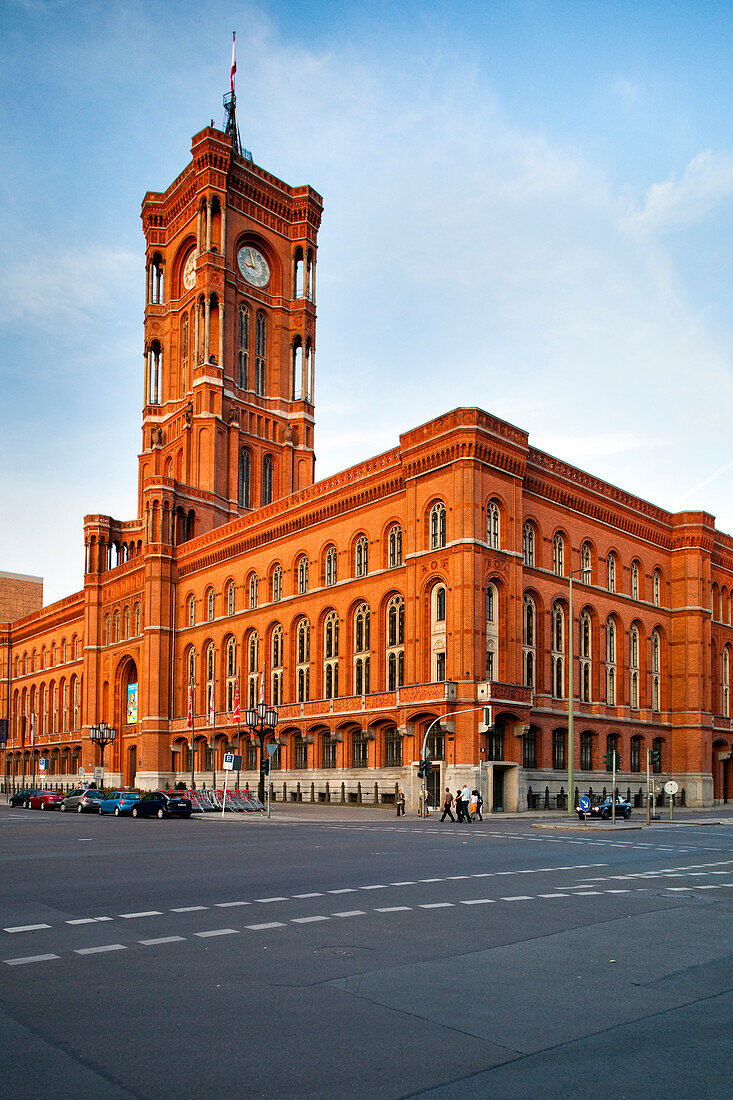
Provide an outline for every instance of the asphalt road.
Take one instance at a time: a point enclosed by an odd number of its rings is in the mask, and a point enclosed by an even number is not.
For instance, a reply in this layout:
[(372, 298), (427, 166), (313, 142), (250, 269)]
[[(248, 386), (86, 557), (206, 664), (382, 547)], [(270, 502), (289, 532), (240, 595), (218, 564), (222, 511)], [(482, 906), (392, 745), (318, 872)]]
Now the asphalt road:
[(282, 815), (266, 820), (149, 821), (0, 809), (0, 1076), (7, 1097), (305, 1097), (588, 1097), (727, 1097), (732, 1095), (733, 977), (733, 825), (656, 824), (649, 830), (588, 831), (535, 829), (530, 820), (492, 820), (464, 827), (384, 814)]

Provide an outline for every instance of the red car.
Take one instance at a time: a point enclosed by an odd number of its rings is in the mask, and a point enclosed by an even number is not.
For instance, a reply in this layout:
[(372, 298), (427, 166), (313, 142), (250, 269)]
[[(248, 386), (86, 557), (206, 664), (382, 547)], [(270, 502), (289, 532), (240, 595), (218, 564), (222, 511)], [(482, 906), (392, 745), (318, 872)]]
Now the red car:
[(49, 810), (50, 809), (59, 809), (64, 798), (63, 793), (51, 791), (43, 791), (34, 793), (29, 799), (29, 805), (31, 809)]

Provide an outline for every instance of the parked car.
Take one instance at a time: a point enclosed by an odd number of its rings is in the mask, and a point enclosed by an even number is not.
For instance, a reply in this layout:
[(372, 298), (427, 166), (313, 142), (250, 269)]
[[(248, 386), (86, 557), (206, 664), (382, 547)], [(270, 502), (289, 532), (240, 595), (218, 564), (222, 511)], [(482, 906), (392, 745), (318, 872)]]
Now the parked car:
[[(612, 816), (612, 799), (610, 795), (603, 799), (597, 799), (592, 802), (589, 810), (585, 811), (578, 804), (576, 811), (580, 820), (585, 820), (586, 816), (593, 818), (599, 818), (603, 820), (610, 820)], [(616, 817), (622, 817), (627, 820), (630, 818), (632, 810), (631, 804), (617, 795), (615, 809)]]
[(95, 788), (77, 788), (68, 793), (62, 802), (60, 808), (62, 812), (75, 811), (79, 813), (86, 812), (98, 812), (98, 802), (104, 798), (104, 793)]
[(30, 797), (29, 802), (30, 809), (38, 809), (42, 810), (59, 809), (64, 799), (63, 792), (48, 791), (34, 792)]
[(24, 788), (12, 794), (9, 800), (10, 807), (16, 807), (20, 806), (24, 808), (29, 808), (29, 801), (31, 796), (42, 793), (41, 789), (35, 788)]
[(189, 798), (173, 792), (159, 791), (146, 793), (132, 808), (132, 816), (136, 818), (155, 816), (162, 818), (170, 816), (178, 816), (190, 818), (192, 813), (192, 804)]
[(135, 804), (140, 801), (141, 797), (139, 793), (123, 791), (117, 791), (110, 794), (98, 802), (98, 814), (105, 814), (112, 813), (116, 816), (131, 813)]

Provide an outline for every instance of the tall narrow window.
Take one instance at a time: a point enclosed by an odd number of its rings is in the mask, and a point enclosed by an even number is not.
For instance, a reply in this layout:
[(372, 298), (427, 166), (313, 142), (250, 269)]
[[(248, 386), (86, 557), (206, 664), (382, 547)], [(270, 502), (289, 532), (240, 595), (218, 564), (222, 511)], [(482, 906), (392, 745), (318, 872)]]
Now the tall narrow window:
[(551, 652), (552, 674), (552, 694), (554, 698), (563, 699), (565, 694), (564, 682), (565, 642), (565, 633), (564, 610), (559, 600), (553, 606), (551, 616)]
[(339, 643), (339, 631), (338, 618), (335, 611), (331, 611), (326, 617), (324, 624), (324, 698), (329, 699), (338, 698), (338, 665)]
[(633, 561), (631, 567), (630, 581), (631, 587), (631, 597), (635, 600), (639, 600), (640, 584), (639, 580), (640, 576), (639, 564), (637, 561)]
[(337, 552), (336, 547), (332, 546), (327, 549), (325, 559), (325, 586), (331, 586), (337, 584)]
[(661, 639), (658, 631), (654, 630), (652, 636), (652, 710), (656, 712), (660, 711), (661, 707)]
[(436, 549), (445, 547), (446, 543), (446, 510), (445, 505), (441, 502), (437, 502), (432, 508), (430, 514), (430, 549)]
[(487, 543), (490, 548), (497, 549), (500, 547), (500, 511), (498, 503), (492, 500), (487, 504)]
[(366, 536), (360, 536), (356, 543), (355, 550), (355, 570), (354, 574), (356, 578), (368, 576), (368, 541)]
[(404, 600), (401, 595), (393, 595), (388, 603), (386, 619), (386, 652), (387, 668), (386, 682), (388, 691), (394, 691), (404, 684), (404, 643), (405, 627)]
[(587, 541), (583, 543), (581, 550), (581, 560), (582, 574), (581, 579), (583, 583), (590, 584), (592, 580), (592, 551), (591, 544)]
[(308, 558), (304, 555), (299, 558), (297, 567), (298, 583), (298, 594), (306, 594), (308, 591)]
[(581, 612), (579, 626), (580, 637), (579, 641), (580, 697), (581, 701), (587, 703), (591, 701), (591, 660), (592, 626), (589, 610), (585, 609)]
[(533, 598), (526, 593), (523, 600), (523, 685), (534, 689), (535, 685), (536, 651), (536, 610)]
[(561, 533), (557, 532), (554, 537), (553, 544), (553, 570), (556, 575), (560, 576), (564, 576), (564, 559), (565, 553), (564, 540)]
[(661, 594), (661, 574), (659, 569), (655, 569), (653, 575), (653, 604), (658, 607), (660, 606)]
[(195, 625), (196, 618), (195, 617), (195, 610), (196, 606), (195, 595), (190, 595), (188, 602), (188, 626), (191, 627)]
[(631, 709), (639, 709), (639, 662), (640, 636), (638, 626), (632, 623), (629, 638), (630, 693), (630, 705)]
[(486, 681), (493, 681), (497, 679), (498, 671), (498, 655), (499, 637), (498, 592), (495, 584), (491, 583), (487, 586), (485, 597), (486, 647)]
[(258, 605), (258, 578), (256, 574), (252, 573), (249, 578), (248, 592), (249, 606), (250, 610), (256, 609)]
[(189, 321), (188, 314), (184, 313), (181, 322), (181, 395), (183, 396), (188, 390), (189, 332)]
[(369, 695), (370, 687), (370, 609), (365, 602), (358, 606), (354, 615), (354, 695)]
[(264, 313), (258, 312), (256, 318), (255, 375), (255, 393), (260, 396), (264, 396), (265, 392), (266, 366), (267, 357), (266, 340), (266, 318)]
[(259, 692), (258, 676), (259, 658), (259, 640), (258, 635), (255, 631), (251, 632), (248, 640), (247, 651), (248, 684), (247, 701), (248, 708), (252, 709), (257, 705)]
[(239, 311), (238, 341), (239, 345), (238, 356), (238, 376), (237, 381), (240, 389), (247, 389), (249, 380), (249, 310), (246, 305), (241, 305)]
[(730, 672), (730, 652), (727, 646), (723, 649), (722, 660), (722, 715), (727, 718), (730, 717), (729, 682)]
[(535, 538), (534, 529), (531, 523), (525, 523), (523, 529), (523, 564), (528, 567), (534, 567), (535, 561)]
[(281, 567), (278, 563), (273, 569), (271, 579), (271, 599), (273, 603), (279, 602), (282, 598), (282, 571)]
[(654, 762), (652, 768), (654, 774), (661, 774), (663, 771), (663, 761), (662, 757), (663, 745), (663, 738), (655, 738), (652, 743), (653, 750), (659, 755)]
[(587, 731), (581, 733), (580, 752), (580, 769), (583, 771), (592, 771), (594, 762), (593, 759), (593, 741), (594, 735)]
[(263, 506), (270, 504), (273, 499), (273, 475), (274, 465), (272, 457), (268, 454), (263, 457), (262, 480), (262, 502)]
[(230, 581), (227, 587), (227, 611), (230, 616), (234, 614), (236, 609), (236, 586), (234, 581)]
[(620, 763), (618, 758), (619, 748), (619, 739), (618, 734), (607, 734), (606, 743), (606, 770), (611, 773), (613, 769), (613, 762), (610, 754), (613, 752), (617, 754), (616, 767), (616, 771), (620, 771)]
[(213, 588), (209, 588), (207, 595), (207, 620), (211, 623), (215, 617), (215, 594)]
[(251, 508), (251, 452), (246, 448), (240, 449), (239, 458), (238, 497), (239, 506), (245, 508)]
[(630, 748), (630, 772), (637, 773), (641, 771), (641, 752), (642, 738), (638, 734), (631, 737)]
[(614, 554), (610, 552), (607, 559), (607, 587), (609, 592), (614, 593), (616, 592), (616, 559)]
[(608, 618), (606, 625), (606, 705), (616, 706), (616, 674), (617, 629), (614, 619)]
[(394, 568), (402, 565), (402, 530), (400, 526), (396, 524), (391, 527), (389, 534), (389, 544), (388, 559), (390, 568)]
[(433, 587), (430, 600), (431, 622), (431, 679), (435, 682), (445, 681), (446, 627), (446, 591), (444, 585), (438, 584)]
[(213, 643), (210, 643), (206, 652), (205, 663), (206, 683), (205, 704), (207, 716), (213, 711), (216, 715), (215, 682), (215, 648)]
[(282, 689), (283, 677), (283, 630), (281, 625), (277, 624), (272, 632), (271, 641), (271, 706), (280, 706), (283, 701)]
[(310, 651), (310, 622), (304, 618), (298, 621), (296, 636), (296, 662), (297, 702), (305, 702), (309, 700), (309, 673)]
[(553, 760), (552, 767), (556, 770), (564, 770), (567, 766), (567, 735), (565, 731), (561, 730), (553, 730)]

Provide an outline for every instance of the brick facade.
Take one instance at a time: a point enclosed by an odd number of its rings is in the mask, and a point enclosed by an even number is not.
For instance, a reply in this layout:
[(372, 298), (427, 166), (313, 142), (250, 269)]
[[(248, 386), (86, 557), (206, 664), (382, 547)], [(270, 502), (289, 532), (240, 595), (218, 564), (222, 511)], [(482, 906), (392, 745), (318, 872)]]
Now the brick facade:
[[(393, 449), (321, 482), (313, 482), (316, 252), (322, 200), (310, 187), (292, 188), (232, 152), (229, 137), (208, 128), (193, 139), (191, 163), (164, 193), (147, 193), (142, 212), (146, 243), (144, 386), (138, 517), (130, 522), (99, 515), (85, 517), (86, 572), (83, 591), (1, 627), (12, 739), (1, 761), (7, 777), (29, 771), (31, 751), (49, 755), (54, 776), (69, 776), (95, 762), (88, 727), (104, 718), (120, 732), (106, 759), (111, 781), (150, 787), (190, 777), (189, 682), (194, 682), (195, 780), (211, 784), (228, 747), (242, 743), (250, 786), (256, 763), (247, 733), (231, 721), (235, 683), (239, 684), (242, 710), (257, 699), (264, 674), (266, 700), (279, 708), (274, 779), (277, 794), (334, 797), (390, 795), (398, 782), (416, 803), (416, 763), (427, 727), (437, 722), (429, 747), (436, 765), (433, 786), (485, 783), (489, 807), (525, 808), (531, 795), (567, 795), (569, 575), (573, 571), (574, 770), (580, 790), (610, 786), (602, 756), (614, 745), (621, 755), (619, 786), (636, 794), (645, 784), (646, 750), (661, 751), (661, 779), (675, 777), (692, 805), (728, 797), (733, 784), (729, 690), (733, 541), (702, 511), (670, 514), (531, 447), (527, 433), (476, 408), (460, 408), (404, 433)], [(35, 714), (36, 746), (29, 747), (29, 714)], [(206, 724), (212, 689), (217, 726)]]

